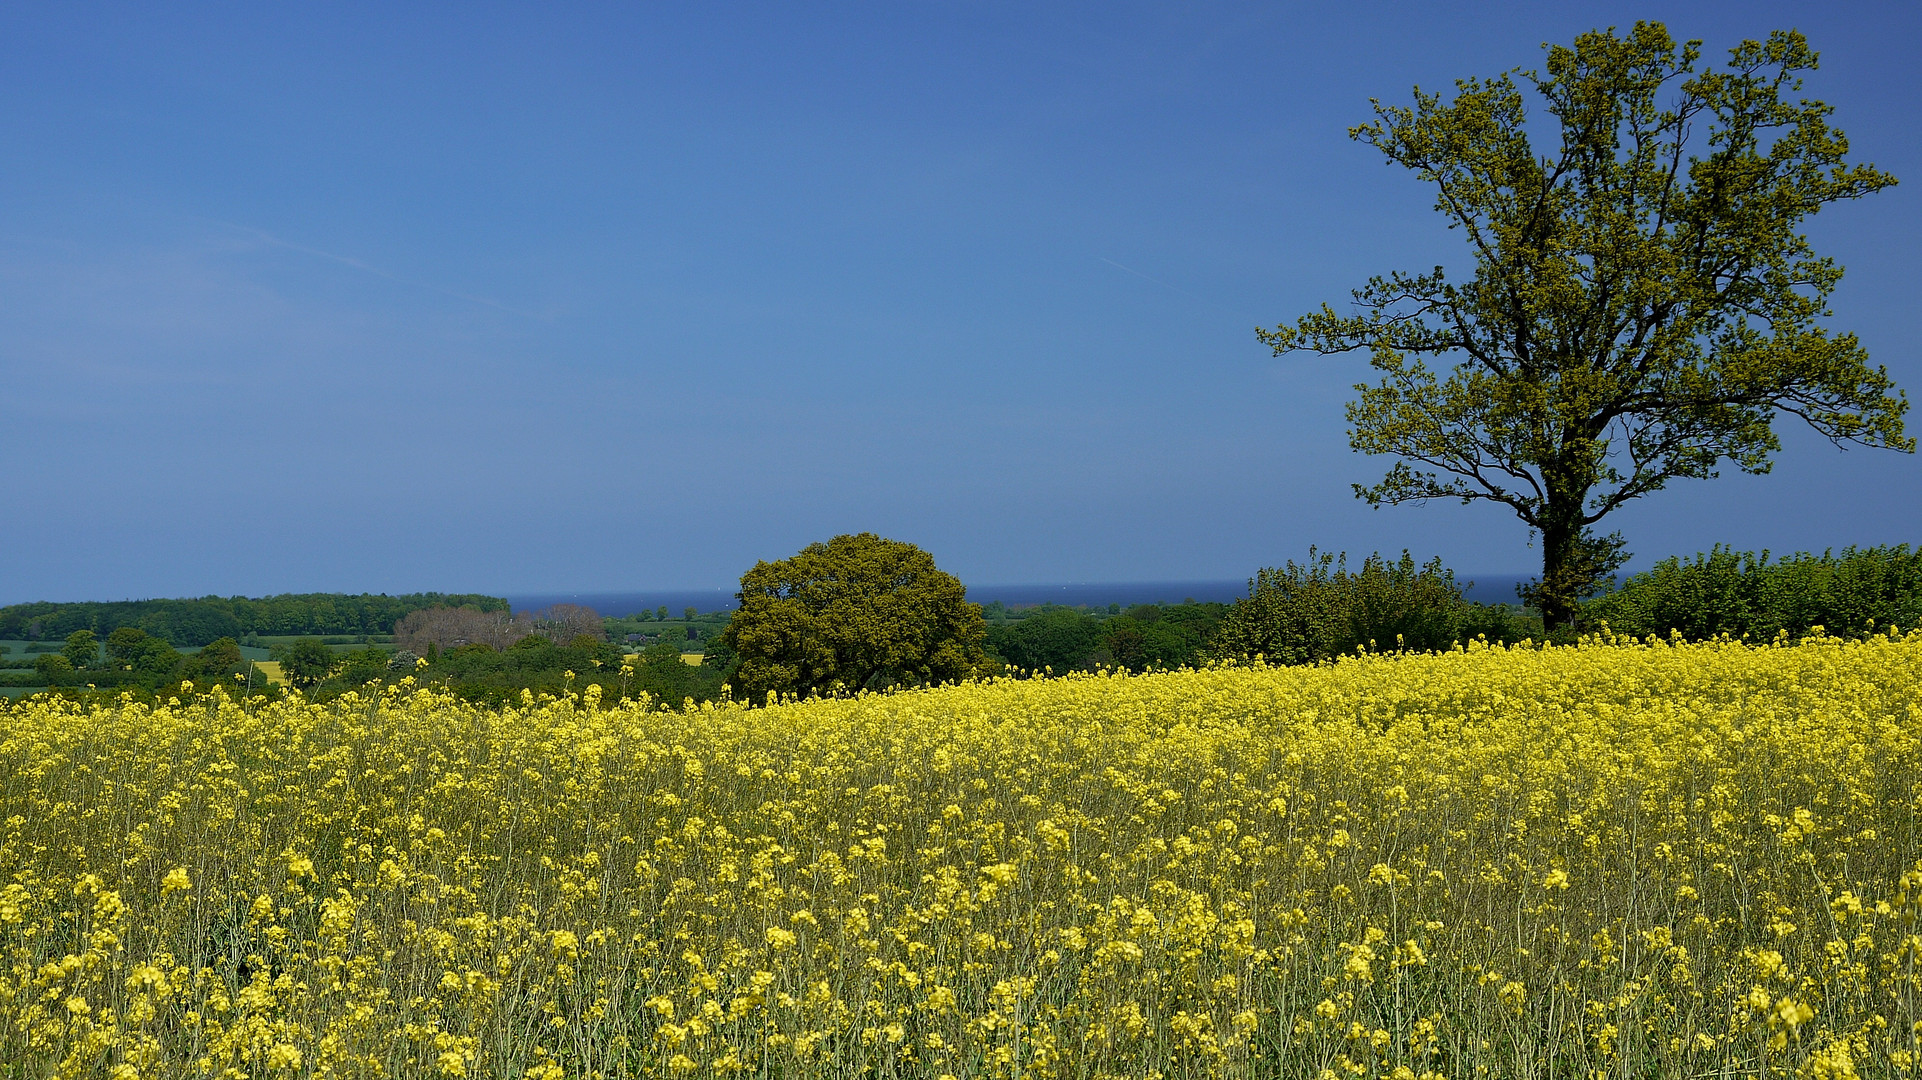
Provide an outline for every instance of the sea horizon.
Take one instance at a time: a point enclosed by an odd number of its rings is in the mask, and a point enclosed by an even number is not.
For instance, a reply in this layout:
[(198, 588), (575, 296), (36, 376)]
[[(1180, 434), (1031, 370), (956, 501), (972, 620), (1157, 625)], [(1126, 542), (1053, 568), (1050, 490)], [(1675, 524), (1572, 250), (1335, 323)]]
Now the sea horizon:
[[(997, 602), (1012, 609), (1052, 604), (1071, 607), (1104, 608), (1114, 603), (1125, 607), (1141, 604), (1167, 605), (1188, 602), (1231, 602), (1247, 595), (1249, 582), (1246, 578), (1134, 582), (1094, 581), (1007, 583), (967, 586), (967, 599), (984, 606)], [(555, 604), (570, 603), (590, 607), (603, 616), (622, 617), (665, 606), (677, 617), (689, 606), (706, 613), (736, 608), (736, 587), (504, 592), (475, 589), (452, 595), (480, 595), (505, 599), (514, 611), (538, 610)], [(1483, 603), (1516, 603), (1515, 588), (1531, 576), (1511, 574), (1457, 575), (1468, 599)], [(229, 598), (221, 594), (174, 597), (150, 596), (78, 600), (23, 600), (0, 603), (0, 608), (25, 603), (115, 603), (165, 599)], [(284, 594), (264, 594), (254, 600)], [(335, 589), (342, 595), (360, 595)], [(383, 591), (375, 595), (402, 595)]]
[[(1139, 604), (1173, 605), (1188, 602), (1230, 603), (1247, 595), (1250, 582), (1245, 578), (1183, 581), (1012, 583), (967, 586), (967, 600), (985, 606), (998, 602), (1011, 609), (1051, 604), (1069, 607), (1102, 608), (1117, 604), (1125, 608)], [(536, 610), (562, 603), (585, 605), (603, 616), (622, 617), (666, 607), (672, 616), (678, 616), (689, 606), (703, 613), (735, 609), (736, 589), (717, 587), (705, 589), (502, 593), (514, 611)], [(1515, 586), (1529, 579), (1528, 575), (1492, 574), (1484, 575), (1457, 575), (1467, 598), (1480, 603), (1516, 603)]]

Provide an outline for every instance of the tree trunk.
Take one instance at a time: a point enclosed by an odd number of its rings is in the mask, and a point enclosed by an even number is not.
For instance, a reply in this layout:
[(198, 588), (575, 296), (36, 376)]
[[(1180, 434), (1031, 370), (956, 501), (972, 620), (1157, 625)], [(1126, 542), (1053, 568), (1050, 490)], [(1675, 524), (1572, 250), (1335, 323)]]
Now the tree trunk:
[(1539, 587), (1535, 592), (1536, 603), (1541, 612), (1546, 630), (1573, 626), (1582, 583), (1578, 582), (1582, 528), (1577, 515), (1556, 514), (1552, 511), (1542, 530), (1543, 550), (1543, 571)]

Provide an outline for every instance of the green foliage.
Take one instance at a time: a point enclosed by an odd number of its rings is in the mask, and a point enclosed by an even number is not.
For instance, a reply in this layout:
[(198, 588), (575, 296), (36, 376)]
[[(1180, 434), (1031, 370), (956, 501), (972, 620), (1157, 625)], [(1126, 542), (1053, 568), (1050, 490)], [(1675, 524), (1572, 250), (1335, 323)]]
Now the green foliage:
[(1004, 620), (988, 627), (988, 646), (1006, 665), (1023, 672), (1062, 672), (1108, 667), (1139, 671), (1180, 668), (1197, 664), (1228, 608), (1227, 604), (1191, 603), (1171, 606), (1137, 605), (1124, 610), (1117, 604), (1109, 605), (1105, 614), (1047, 604), (1015, 618), (1001, 608)]
[(1102, 646), (1112, 665), (1135, 671), (1186, 667), (1198, 664), (1229, 609), (1229, 605), (1216, 603), (1191, 603), (1164, 607), (1157, 605), (1137, 605), (1104, 622)]
[(98, 662), (99, 654), (99, 645), (97, 637), (93, 631), (81, 629), (67, 635), (62, 654), (73, 669), (78, 670), (94, 667)]
[(110, 634), (106, 642), (108, 665), (113, 671), (131, 671), (142, 677), (143, 682), (154, 684), (169, 680), (182, 668), (182, 656), (164, 639), (150, 636), (145, 631), (131, 627), (121, 627)]
[(46, 653), (37, 657), (34, 663), (34, 669), (38, 676), (49, 685), (59, 685), (69, 680), (74, 673), (75, 668), (65, 655), (60, 653)]
[(320, 639), (310, 637), (298, 640), (288, 645), (275, 647), (271, 654), (280, 663), (282, 672), (289, 684), (302, 690), (316, 687), (327, 678), (335, 665), (335, 655)]
[(731, 613), (725, 610), (702, 613), (690, 608), (683, 615), (693, 611), (692, 618), (678, 617), (662, 623), (656, 620), (653, 611), (643, 611), (624, 617), (609, 617), (604, 620), (605, 631), (613, 641), (626, 642), (630, 650), (663, 641), (685, 641), (688, 651), (702, 651), (713, 646), (726, 627)]
[(1467, 601), (1453, 575), (1435, 559), (1419, 567), (1405, 550), (1397, 563), (1371, 553), (1357, 571), (1349, 572), (1346, 557), (1311, 550), (1307, 563), (1262, 569), (1250, 583), (1250, 593), (1231, 608), (1212, 642), (1212, 654), (1223, 659), (1263, 659), (1288, 664), (1317, 662), (1358, 651), (1435, 651), (1478, 636), (1502, 641), (1517, 636), (1505, 606), (1485, 607)]
[(642, 651), (635, 663), (631, 686), (634, 691), (643, 691), (665, 704), (679, 708), (685, 700), (704, 701), (717, 699), (731, 671), (725, 663), (704, 663), (698, 666), (688, 664), (682, 660), (678, 644), (671, 642), (660, 642)]
[(1722, 634), (1766, 641), (1783, 632), (1798, 638), (1819, 625), (1831, 634), (1852, 636), (1896, 626), (1906, 629), (1922, 627), (1922, 551), (1902, 545), (1795, 555), (1770, 563), (1769, 553), (1737, 552), (1722, 545), (1688, 559), (1672, 558), (1628, 579), (1620, 589), (1589, 602), (1581, 609), (1584, 624), (1635, 636), (1679, 634), (1693, 640)]
[(1009, 666), (1022, 671), (1040, 673), (1069, 671), (1091, 666), (1102, 637), (1102, 622), (1074, 608), (1049, 605), (1017, 621), (990, 627), (987, 632), (987, 643)]
[(140, 645), (146, 641), (149, 635), (143, 630), (131, 627), (122, 627), (113, 631), (106, 640), (105, 647), (110, 662), (117, 667), (127, 665)]
[(264, 598), (218, 597), (112, 602), (57, 603), (41, 602), (0, 607), (0, 638), (63, 636), (80, 629), (98, 632), (107, 627), (134, 627), (179, 647), (200, 646), (223, 637), (317, 635), (357, 636), (390, 633), (395, 622), (413, 611), (437, 606), (474, 607), (484, 611), (505, 611), (509, 607), (504, 599), (470, 594), (417, 593), (404, 595), (290, 594)]
[(724, 672), (728, 676), (732, 675), (738, 666), (739, 660), (738, 654), (719, 635), (715, 635), (707, 644), (702, 656), (702, 666), (708, 668)]
[(230, 638), (221, 638), (203, 647), (191, 659), (189, 666), (191, 674), (194, 678), (215, 681), (230, 681), (235, 674), (245, 675), (250, 665), (243, 657), (237, 642)]
[[(1328, 306), (1260, 336), (1278, 352), (1367, 350), (1382, 378), (1347, 408), (1353, 449), (1399, 458), (1381, 483), (1356, 492), (1375, 505), (1441, 499), (1503, 504), (1542, 537), (1543, 573), (1531, 596), (1552, 626), (1566, 623), (1620, 553), (1620, 542), (1590, 529), (1608, 513), (1679, 478), (1709, 478), (1725, 462), (1745, 472), (1766, 472), (1779, 443), (1771, 425), (1779, 412), (1797, 415), (1830, 440), (1913, 451), (1902, 422), (1907, 401), (1852, 334), (1830, 335), (1820, 321), (1843, 270), (1813, 250), (1799, 223), (1830, 203), (1861, 197), (1896, 183), (1887, 173), (1845, 161), (1848, 145), (1822, 102), (1791, 99), (1818, 59), (1800, 33), (1784, 30), (1734, 48), (1727, 68), (1698, 67), (1698, 42), (1678, 46), (1659, 23), (1638, 23), (1625, 38), (1598, 31), (1549, 50), (1545, 72), (1518, 72), (1539, 99), (1558, 145), (1539, 153), (1524, 130), (1526, 100), (1514, 76), (1460, 81), (1453, 101), (1416, 89), (1412, 106), (1376, 105), (1376, 120), (1350, 132), (1437, 189), (1437, 208), (1469, 244), (1475, 272), (1467, 283), (1450, 282), (1443, 271), (1375, 277), (1353, 294), (1360, 313), (1344, 316)], [(1439, 376), (1422, 358), (1446, 356), (1456, 365)]]
[(750, 701), (760, 701), (768, 692), (833, 695), (893, 686), (909, 686), (960, 680), (981, 671), (987, 662), (981, 608), (966, 601), (964, 587), (953, 575), (940, 571), (927, 553), (913, 545), (862, 532), (811, 545), (787, 560), (757, 563), (741, 579), (740, 607), (721, 638), (741, 659), (733, 684)]
[[(49, 648), (36, 651), (40, 659), (57, 660), (50, 669), (58, 678), (55, 685), (69, 685), (82, 681), (105, 691), (136, 691), (136, 697), (145, 700), (146, 696), (189, 679), (209, 686), (217, 682), (232, 688), (236, 674), (244, 678), (251, 673), (251, 665), (231, 638), (210, 643), (194, 655), (183, 655), (164, 640), (149, 635), (137, 628), (121, 627), (92, 648), (97, 661), (92, 667), (76, 668), (65, 649), (56, 652)], [(89, 648), (85, 636), (92, 632), (75, 632), (75, 655), (85, 655)], [(0, 686), (32, 685), (24, 676), (0, 675)], [(44, 679), (48, 666), (26, 661), (13, 666), (34, 668)], [(252, 688), (259, 691), (264, 683), (256, 678)]]
[[(468, 700), (491, 703), (518, 702), (521, 693), (556, 695), (597, 685), (608, 702), (645, 693), (662, 702), (678, 707), (688, 698), (698, 702), (720, 699), (727, 671), (719, 666), (685, 664), (675, 642), (660, 642), (648, 649), (630, 666), (618, 648), (583, 634), (564, 647), (538, 635), (530, 635), (501, 652), (484, 645), (462, 646), (438, 655), (420, 675), (424, 681), (439, 685)], [(316, 693), (325, 696), (334, 684), (330, 682)]]
[(357, 688), (387, 676), (389, 666), (389, 654), (377, 648), (368, 648), (351, 651), (337, 656), (330, 681), (336, 680), (349, 687)]

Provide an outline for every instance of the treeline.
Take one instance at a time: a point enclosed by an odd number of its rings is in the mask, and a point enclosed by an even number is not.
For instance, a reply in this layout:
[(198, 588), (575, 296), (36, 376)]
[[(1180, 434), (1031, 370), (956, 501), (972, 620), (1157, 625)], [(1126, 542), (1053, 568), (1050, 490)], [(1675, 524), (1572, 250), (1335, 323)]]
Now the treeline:
[(1308, 561), (1259, 570), (1246, 596), (1233, 603), (1132, 607), (1118, 616), (1070, 608), (1040, 608), (1018, 617), (991, 608), (985, 643), (993, 660), (1014, 672), (1043, 673), (1110, 667), (1138, 671), (1220, 661), (1315, 663), (1358, 652), (1433, 651), (1476, 640), (1500, 643), (1570, 639), (1595, 632), (1701, 640), (1723, 634), (1755, 641), (1802, 637), (1819, 628), (1830, 635), (1849, 636), (1922, 627), (1922, 551), (1901, 545), (1793, 555), (1773, 562), (1769, 553), (1738, 552), (1724, 546), (1687, 558), (1671, 558), (1581, 606), (1577, 628), (1546, 632), (1537, 613), (1515, 605), (1475, 603), (1465, 598), (1462, 583), (1436, 559), (1419, 566), (1407, 552), (1394, 561), (1372, 554), (1353, 567), (1345, 556), (1311, 551)]
[(1580, 613), (1585, 627), (1636, 636), (1677, 634), (1697, 641), (1723, 634), (1764, 642), (1782, 634), (1800, 638), (1818, 627), (1835, 636), (1857, 636), (1897, 627), (1905, 630), (1922, 627), (1922, 551), (1900, 545), (1796, 554), (1771, 563), (1769, 552), (1740, 552), (1721, 546), (1686, 559), (1672, 558), (1628, 579), (1620, 588), (1587, 602)]
[(1040, 673), (1117, 667), (1139, 672), (1155, 668), (1173, 669), (1200, 664), (1230, 606), (1222, 603), (1187, 603), (1176, 605), (1138, 605), (1103, 613), (1072, 607), (1046, 605), (1017, 613), (998, 608), (986, 629), (986, 648), (991, 660), (1007, 670)]
[(246, 692), (271, 692), (265, 677), (244, 657), (238, 643), (232, 637), (220, 638), (191, 653), (181, 653), (166, 641), (134, 627), (120, 627), (102, 639), (89, 629), (75, 630), (66, 637), (59, 651), (38, 654), (28, 666), (31, 670), (17, 670), (12, 662), (2, 666), (13, 670), (0, 671), (0, 686), (91, 687), (99, 691), (140, 689), (151, 693), (190, 682), (205, 690), (218, 683)]
[(644, 695), (677, 706), (690, 698), (698, 702), (717, 699), (732, 668), (728, 651), (715, 644), (701, 663), (691, 665), (682, 660), (682, 632), (631, 655), (624, 644), (609, 641), (609, 629), (622, 624), (582, 605), (559, 604), (533, 612), (484, 611), (474, 607), (431, 607), (411, 613), (395, 624), (393, 650), (377, 646), (343, 652), (331, 650), (315, 637), (277, 646), (273, 654), (288, 682), (314, 700), (326, 700), (381, 680), (388, 682), (409, 678), (476, 702), (499, 705), (520, 701), (523, 694), (546, 695), (584, 691), (597, 685), (606, 700)]
[(732, 668), (732, 656), (719, 648), (709, 653), (698, 666), (685, 663), (677, 645), (668, 641), (645, 648), (630, 661), (617, 645), (577, 637), (571, 644), (560, 644), (532, 635), (501, 651), (481, 646), (464, 646), (442, 654), (420, 672), (424, 680), (441, 686), (468, 700), (496, 704), (518, 701), (524, 691), (535, 695), (580, 692), (597, 685), (606, 701), (644, 695), (677, 708), (690, 699), (698, 703), (719, 699)]
[[(1020, 610), (969, 605), (976, 659), (961, 674), (1034, 676), (1106, 668), (1139, 672), (1221, 662), (1316, 663), (1355, 653), (1445, 650), (1459, 643), (1563, 640), (1584, 632), (1700, 639), (1723, 635), (1761, 641), (1822, 631), (1848, 636), (1922, 627), (1922, 551), (1901, 545), (1788, 556), (1784, 559), (1722, 547), (1687, 558), (1671, 558), (1580, 607), (1578, 627), (1544, 633), (1540, 616), (1522, 607), (1469, 602), (1453, 573), (1439, 563), (1369, 556), (1352, 566), (1346, 556), (1311, 551), (1307, 562), (1261, 569), (1236, 603), (1111, 606), (1106, 611), (1052, 606)], [(0, 684), (161, 690), (185, 681), (255, 684), (257, 673), (241, 656), (232, 633), (218, 636), (196, 656), (180, 653), (173, 640), (202, 645), (170, 617), (216, 612), (244, 634), (308, 625), (308, 639), (273, 650), (286, 676), (317, 698), (409, 676), (474, 700), (496, 703), (599, 686), (605, 698), (645, 694), (670, 705), (721, 698), (742, 664), (732, 644), (741, 614), (701, 616), (713, 626), (670, 628), (636, 655), (608, 635), (632, 627), (572, 604), (516, 615), (496, 598), (428, 593), (398, 597), (330, 595), (116, 604), (19, 605), (0, 610), (0, 636), (23, 637), (8, 620), (34, 619), (41, 639), (64, 640), (63, 648), (28, 661), (0, 660), (0, 678)], [(335, 653), (317, 638), (321, 633), (383, 633), (395, 630), (397, 648)], [(131, 616), (103, 637), (85, 625), (59, 635), (64, 620), (109, 624)], [(815, 638), (840, 632), (823, 622), (810, 632)], [(682, 649), (705, 652), (694, 665), (684, 662)], [(181, 637), (172, 640), (147, 628), (156, 624)], [(280, 622), (263, 621), (281, 603)], [(305, 610), (305, 625), (285, 614)]]
[(471, 608), (486, 612), (507, 612), (509, 605), (505, 599), (475, 594), (449, 594), (430, 592), (391, 596), (384, 594), (286, 594), (262, 598), (208, 596), (196, 599), (163, 599), (115, 602), (29, 603), (0, 607), (0, 639), (62, 640), (75, 631), (86, 630), (102, 636), (128, 626), (180, 648), (200, 647), (222, 638), (263, 636), (386, 635), (399, 620), (413, 612), (436, 607)]
[(699, 665), (687, 665), (675, 643), (661, 642), (631, 657), (618, 646), (584, 633), (562, 643), (534, 632), (501, 649), (480, 641), (442, 650), (431, 645), (424, 656), (405, 649), (392, 652), (373, 647), (336, 654), (310, 638), (276, 650), (285, 678), (312, 699), (327, 700), (378, 681), (391, 682), (409, 678), (481, 704), (500, 705), (519, 702), (523, 695), (559, 695), (598, 686), (605, 701), (644, 695), (677, 707), (690, 699), (697, 702), (719, 699), (732, 668), (732, 655), (720, 648), (712, 649)]
[(1107, 613), (1051, 605), (1016, 613), (991, 605), (985, 641), (992, 664), (1005, 673), (1031, 675), (1107, 668), (1140, 671), (1196, 666), (1213, 661), (1254, 661), (1290, 664), (1319, 662), (1360, 651), (1434, 650), (1477, 639), (1507, 643), (1541, 635), (1541, 621), (1516, 606), (1479, 604), (1465, 599), (1462, 583), (1436, 559), (1419, 566), (1407, 552), (1394, 562), (1376, 554), (1351, 567), (1346, 556), (1311, 551), (1307, 562), (1262, 569), (1250, 583), (1249, 595), (1233, 603), (1115, 606)]

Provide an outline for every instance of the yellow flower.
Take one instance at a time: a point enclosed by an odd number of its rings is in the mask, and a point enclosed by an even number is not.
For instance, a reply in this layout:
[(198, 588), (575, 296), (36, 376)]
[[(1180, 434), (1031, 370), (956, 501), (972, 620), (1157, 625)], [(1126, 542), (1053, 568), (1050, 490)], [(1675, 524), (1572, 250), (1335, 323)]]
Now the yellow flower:
[(1813, 1018), (1814, 1010), (1806, 1004), (1785, 997), (1776, 1003), (1773, 1020), (1792, 1029)]
[[(692, 709), (564, 695), (482, 704), (411, 684), (326, 701), (206, 698), (192, 705), (0, 700), (0, 936), (25, 953), (0, 973), (52, 1042), (24, 1046), (28, 1072), (56, 1074), (74, 1053), (154, 1074), (174, 1067), (141, 1039), (195, 1039), (210, 1060), (251, 1061), (261, 1080), (354, 1069), (404, 1052), (427, 1074), (491, 1076), (496, 1046), (520, 1047), (531, 1080), (653, 1065), (660, 1075), (829, 1077), (856, 1072), (1118, 1076), (1235, 1074), (1268, 1022), (1336, 1076), (1434, 1080), (1442, 1060), (1500, 1060), (1502, 1024), (1530, 1034), (1542, 1058), (1604, 1064), (1642, 1051), (1699, 1063), (1745, 1053), (1824, 1080), (1854, 1077), (1853, 1061), (1910, 1069), (1907, 1022), (1888, 1019), (1921, 955), (1922, 867), (1901, 844), (1922, 820), (1910, 795), (1921, 764), (1922, 636), (1774, 644), (1622, 641), (1368, 656), (1325, 665), (1008, 679), (750, 707), (729, 701)], [(1257, 1001), (1302, 1003), (1268, 1017)], [(1621, 905), (1632, 888), (1663, 903)], [(1812, 857), (1831, 891), (1809, 888)]]

